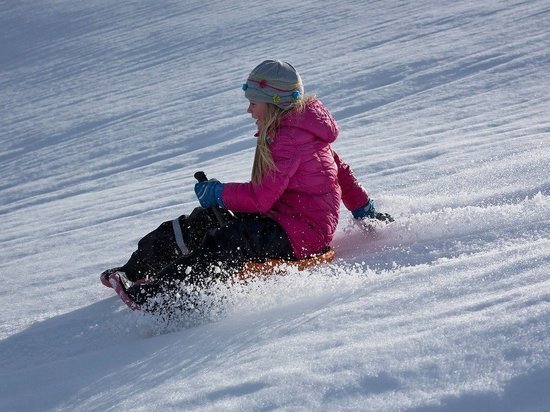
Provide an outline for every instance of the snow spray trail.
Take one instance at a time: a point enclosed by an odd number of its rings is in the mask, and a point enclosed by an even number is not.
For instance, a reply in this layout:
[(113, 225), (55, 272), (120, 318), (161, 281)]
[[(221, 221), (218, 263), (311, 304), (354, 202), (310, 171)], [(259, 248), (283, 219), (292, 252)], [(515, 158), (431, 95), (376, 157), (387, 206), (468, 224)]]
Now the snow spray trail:
[[(345, 236), (337, 236), (334, 243), (337, 255), (349, 261), (368, 260), (376, 267), (384, 266), (389, 263), (401, 265), (422, 263), (414, 260), (415, 255), (418, 259), (435, 258), (445, 256), (449, 257), (456, 253), (491, 248), (492, 243), (512, 239), (519, 241), (529, 241), (550, 236), (550, 196), (539, 193), (515, 203), (481, 206), (467, 206), (436, 208), (403, 216), (398, 216), (395, 222), (379, 231), (361, 233), (355, 222), (345, 224), (342, 231)], [(399, 198), (394, 201), (404, 209), (408, 203), (413, 203), (410, 198)]]

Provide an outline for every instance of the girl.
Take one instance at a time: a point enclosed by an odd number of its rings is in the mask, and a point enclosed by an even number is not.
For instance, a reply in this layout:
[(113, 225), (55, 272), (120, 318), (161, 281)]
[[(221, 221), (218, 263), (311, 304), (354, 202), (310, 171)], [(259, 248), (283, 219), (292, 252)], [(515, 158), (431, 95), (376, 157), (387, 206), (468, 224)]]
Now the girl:
[[(321, 253), (328, 248), (337, 227), (341, 200), (356, 219), (375, 218), (382, 220), (392, 220), (389, 215), (377, 213), (367, 192), (355, 179), (349, 166), (342, 161), (330, 145), (338, 137), (338, 127), (334, 118), (321, 102), (313, 96), (305, 97), (303, 83), (298, 73), (290, 63), (276, 60), (266, 60), (253, 69), (242, 89), (249, 102), (248, 110), (257, 125), (257, 142), (251, 181), (246, 183), (222, 183), (216, 180), (203, 181), (195, 184), (195, 192), (201, 205), (189, 216), (182, 216), (172, 222), (166, 222), (139, 242), (138, 248), (125, 266), (105, 271), (100, 277), (105, 286), (113, 286), (122, 299), (132, 308), (146, 308), (157, 294), (164, 293), (184, 301), (188, 296), (181, 298), (183, 290), (208, 287), (215, 282), (227, 280), (241, 269), (246, 261), (260, 261), (274, 258), (295, 260)], [(224, 215), (226, 224), (220, 225), (214, 213), (216, 209)]]

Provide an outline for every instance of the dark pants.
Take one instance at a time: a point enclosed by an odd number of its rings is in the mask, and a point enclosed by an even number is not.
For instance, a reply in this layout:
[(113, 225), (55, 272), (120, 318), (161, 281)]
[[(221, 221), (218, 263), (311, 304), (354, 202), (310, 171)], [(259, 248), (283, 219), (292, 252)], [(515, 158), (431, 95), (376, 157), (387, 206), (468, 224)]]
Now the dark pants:
[(138, 247), (122, 270), (126, 272), (128, 278), (134, 282), (146, 278), (150, 279), (149, 283), (135, 285), (127, 289), (128, 295), (137, 303), (141, 305), (158, 293), (181, 292), (182, 286), (202, 289), (207, 288), (214, 283), (227, 280), (241, 269), (246, 261), (263, 261), (271, 258), (294, 259), (292, 248), (285, 231), (271, 218), (257, 214), (237, 214), (235, 218), (229, 216), (227, 211), (223, 212), (227, 222), (221, 227), (211, 210), (198, 208), (188, 216), (182, 216), (173, 222), (166, 222), (140, 240)]
[[(211, 230), (219, 228), (220, 224), (211, 210), (198, 207), (189, 215), (183, 215), (176, 219), (162, 223), (159, 227), (146, 235), (139, 241), (137, 250), (133, 253), (128, 261), (121, 269), (131, 281), (154, 277), (165, 267), (172, 263), (177, 259), (197, 249), (203, 240), (204, 236)], [(227, 211), (221, 211), (225, 220), (232, 219)]]

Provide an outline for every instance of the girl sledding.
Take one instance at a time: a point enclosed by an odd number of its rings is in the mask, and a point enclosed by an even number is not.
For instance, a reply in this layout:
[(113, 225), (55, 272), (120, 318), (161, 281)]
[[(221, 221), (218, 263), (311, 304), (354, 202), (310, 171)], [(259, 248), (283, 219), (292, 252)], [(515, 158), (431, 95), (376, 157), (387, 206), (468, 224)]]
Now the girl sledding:
[(238, 278), (256, 263), (271, 262), (321, 263), (332, 259), (330, 245), (338, 223), (341, 201), (356, 219), (392, 220), (389, 215), (376, 212), (368, 193), (355, 178), (350, 168), (331, 147), (338, 135), (338, 126), (332, 115), (315, 96), (304, 96), (304, 87), (299, 74), (290, 63), (274, 60), (266, 60), (253, 69), (242, 89), (249, 102), (248, 111), (256, 122), (256, 149), (250, 182), (230, 183), (201, 179), (194, 188), (201, 207), (172, 221), (166, 222), (140, 240), (137, 249), (125, 265), (102, 272), (100, 279), (105, 286), (112, 287), (131, 309), (168, 310), (172, 303), (184, 308), (188, 304), (193, 307), (192, 296), (199, 290), (206, 290), (213, 285), (222, 282), (228, 283)]

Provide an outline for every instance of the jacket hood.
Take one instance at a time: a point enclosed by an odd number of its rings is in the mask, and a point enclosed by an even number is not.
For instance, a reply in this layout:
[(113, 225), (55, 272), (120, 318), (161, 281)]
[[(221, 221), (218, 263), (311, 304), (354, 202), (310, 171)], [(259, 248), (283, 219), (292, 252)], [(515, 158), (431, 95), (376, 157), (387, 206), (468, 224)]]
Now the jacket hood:
[(320, 100), (313, 99), (308, 102), (304, 111), (300, 113), (293, 111), (281, 119), (280, 127), (294, 127), (305, 130), (307, 132), (328, 143), (331, 143), (335, 141), (339, 132), (337, 124), (333, 116), (323, 104)]

